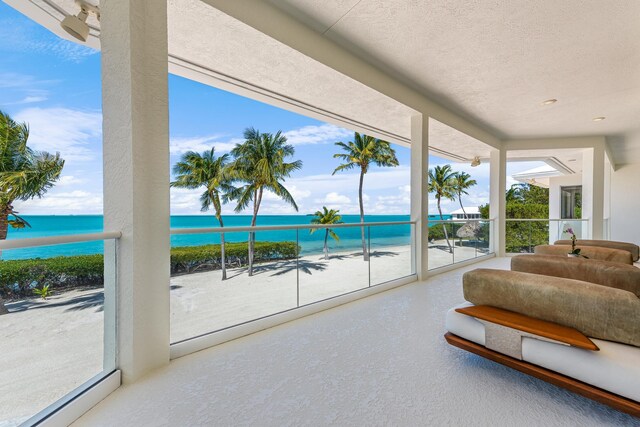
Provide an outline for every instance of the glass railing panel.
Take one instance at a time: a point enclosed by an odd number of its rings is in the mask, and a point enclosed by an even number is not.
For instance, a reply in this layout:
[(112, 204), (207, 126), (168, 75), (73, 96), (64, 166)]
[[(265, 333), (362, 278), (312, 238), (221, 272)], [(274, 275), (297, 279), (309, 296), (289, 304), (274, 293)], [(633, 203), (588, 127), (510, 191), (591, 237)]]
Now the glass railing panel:
[(490, 254), (494, 252), (493, 241), (493, 221), (484, 220), (482, 221), (478, 221), (474, 245), (476, 249), (476, 256), (482, 256)]
[[(115, 318), (115, 284), (111, 272), (115, 271), (115, 243), (111, 240), (104, 242), (88, 242), (3, 250), (0, 259), (0, 303), (7, 313), (0, 316), (0, 426), (12, 426), (20, 424), (101, 373), (111, 372), (115, 365)], [(107, 269), (107, 308), (105, 308), (105, 258)], [(108, 317), (107, 328), (105, 332), (105, 309)], [(105, 337), (110, 345), (105, 349)], [(104, 245), (108, 248), (104, 255)]]
[(454, 232), (452, 223), (449, 221), (429, 221), (428, 256), (429, 271), (430, 270), (450, 265), (454, 263), (454, 238), (453, 234)]
[(370, 261), (371, 283), (372, 286), (408, 276), (412, 274), (412, 255), (411, 238), (413, 231), (413, 226), (410, 224), (375, 226), (368, 227), (370, 247)]
[(226, 280), (222, 278), (220, 233), (207, 233), (172, 236), (171, 287), (171, 342), (173, 343), (291, 309), (297, 307), (297, 274), (298, 250), (296, 230), (255, 232), (253, 266), (249, 268), (249, 232), (224, 232), (225, 250)]
[(453, 240), (454, 254), (454, 260), (456, 263), (466, 261), (477, 257), (477, 244), (479, 228), (479, 221), (463, 221), (461, 222), (454, 222), (452, 226), (454, 238)]
[[(366, 226), (333, 228), (330, 233), (325, 229), (313, 229), (303, 228), (299, 230), (300, 254), (298, 274), (299, 284), (299, 303), (301, 306), (369, 287), (369, 261), (363, 254), (363, 235), (365, 248), (369, 252), (369, 233)], [(325, 252), (325, 239), (328, 246)]]
[(567, 231), (571, 230), (575, 234), (577, 239), (583, 239), (588, 233), (587, 226), (588, 228), (588, 222), (579, 220), (565, 219), (557, 221), (558, 225), (558, 233), (560, 237), (559, 239), (571, 239), (571, 234)]
[(507, 219), (506, 224), (506, 252), (511, 253), (533, 253), (536, 245), (545, 245), (549, 244), (550, 221), (547, 219)]

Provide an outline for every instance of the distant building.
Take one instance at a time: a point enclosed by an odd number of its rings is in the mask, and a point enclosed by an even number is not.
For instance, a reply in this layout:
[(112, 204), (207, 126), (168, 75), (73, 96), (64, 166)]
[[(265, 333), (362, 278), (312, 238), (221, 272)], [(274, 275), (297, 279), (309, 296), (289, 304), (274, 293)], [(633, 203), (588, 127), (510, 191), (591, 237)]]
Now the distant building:
[[(450, 213), (452, 219), (481, 219), (481, 215), (478, 207), (467, 207), (463, 209), (465, 210), (459, 209), (454, 211)], [(465, 217), (465, 211), (466, 213), (466, 218)]]

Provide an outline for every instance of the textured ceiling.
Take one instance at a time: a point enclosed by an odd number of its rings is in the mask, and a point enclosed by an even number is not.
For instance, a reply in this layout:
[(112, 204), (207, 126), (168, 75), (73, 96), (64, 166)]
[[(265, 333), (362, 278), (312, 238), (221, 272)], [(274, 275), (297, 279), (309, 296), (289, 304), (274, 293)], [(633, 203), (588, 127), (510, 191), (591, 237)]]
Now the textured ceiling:
[[(510, 138), (625, 134), (640, 127), (640, 0), (568, 0), (508, 1), (394, 0), (324, 0), (269, 0), (275, 5), (369, 62), (449, 106), (476, 119)], [(542, 101), (556, 97), (560, 102), (549, 106), (541, 105)], [(592, 122), (596, 116), (606, 116), (606, 121)]]
[[(640, 1), (562, 1), (541, 0), (534, 2), (456, 1), (378, 0), (268, 0), (274, 5), (319, 33), (343, 46), (373, 65), (467, 117), (471, 117), (504, 138), (517, 138), (588, 135), (607, 135), (617, 163), (625, 163), (635, 152), (639, 157), (640, 107)], [(198, 0), (169, 0), (169, 54), (214, 73), (222, 74), (370, 127), (380, 129), (405, 141), (410, 138), (410, 108), (320, 63)], [(468, 159), (476, 155), (488, 157), (489, 147), (450, 128), (436, 125), (431, 128), (431, 144), (437, 149)], [(77, 7), (72, 0), (4, 0), (13, 5), (33, 4), (41, 9), (52, 8), (55, 12), (39, 22), (60, 34), (57, 22), (65, 13), (76, 13)], [(557, 97), (557, 104), (542, 106), (542, 100)], [(99, 23), (93, 22), (95, 36), (99, 35)], [(595, 116), (607, 116), (605, 121), (593, 122)]]

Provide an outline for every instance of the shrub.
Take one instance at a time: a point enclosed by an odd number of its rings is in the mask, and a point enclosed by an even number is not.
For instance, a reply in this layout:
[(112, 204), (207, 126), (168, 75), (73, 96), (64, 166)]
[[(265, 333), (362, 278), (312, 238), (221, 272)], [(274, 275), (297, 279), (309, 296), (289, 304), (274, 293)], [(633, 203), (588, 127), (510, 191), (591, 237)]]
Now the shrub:
[[(104, 280), (103, 254), (90, 255), (65, 256), (41, 259), (8, 260), (0, 261), (0, 296), (6, 298), (33, 295), (34, 289), (43, 289), (46, 285), (48, 293), (52, 288), (65, 288), (102, 285)], [(220, 252), (220, 245), (207, 245), (203, 246), (190, 246), (171, 248), (171, 274), (176, 274), (218, 269), (221, 267)], [(256, 242), (254, 259), (255, 263), (277, 260), (294, 259), (298, 251), (295, 242)], [(248, 250), (246, 241), (241, 243), (226, 243), (225, 250), (227, 265), (235, 268), (248, 265)]]

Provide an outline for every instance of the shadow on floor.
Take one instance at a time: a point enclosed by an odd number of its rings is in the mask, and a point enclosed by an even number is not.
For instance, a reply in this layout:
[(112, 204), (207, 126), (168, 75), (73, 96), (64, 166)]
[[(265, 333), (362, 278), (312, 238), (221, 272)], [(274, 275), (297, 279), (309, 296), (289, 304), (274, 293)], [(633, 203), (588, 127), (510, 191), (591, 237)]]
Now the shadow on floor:
[(56, 302), (57, 297), (55, 296), (49, 298), (49, 300), (26, 300), (8, 304), (8, 307), (11, 313), (37, 309), (69, 306), (65, 311), (77, 311), (89, 309), (95, 307), (97, 312), (103, 311), (104, 297), (102, 292), (96, 292), (91, 294), (79, 296), (64, 301)]

